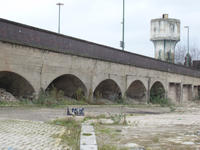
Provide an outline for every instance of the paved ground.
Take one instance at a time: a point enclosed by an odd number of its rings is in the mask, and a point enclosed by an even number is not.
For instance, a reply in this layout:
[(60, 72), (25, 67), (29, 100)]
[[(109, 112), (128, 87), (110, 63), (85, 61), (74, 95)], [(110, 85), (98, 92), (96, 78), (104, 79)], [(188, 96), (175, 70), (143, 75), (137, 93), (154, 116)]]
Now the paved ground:
[(60, 126), (51, 125), (46, 123), (40, 122), (27, 121), (17, 120), (10, 120), (1, 119), (0, 122), (0, 150), (64, 150), (66, 145), (62, 145), (60, 142), (60, 138), (55, 138), (64, 131), (64, 128)]
[(29, 107), (31, 108), (21, 107), (0, 107), (0, 150), (63, 150), (67, 149), (65, 145), (61, 143), (61, 139), (57, 137), (64, 132), (65, 128), (64, 127), (53, 125), (46, 122), (57, 118), (64, 117), (66, 112), (65, 113), (65, 109), (55, 109), (39, 108)]
[[(66, 108), (60, 108), (52, 109), (48, 108), (22, 107), (0, 107), (0, 150), (58, 150), (64, 150), (66, 145), (60, 144), (60, 139), (54, 135), (62, 134), (65, 128), (49, 124), (48, 121), (53, 120), (57, 118), (61, 118), (66, 116)], [(118, 113), (128, 113), (133, 114), (131, 113), (145, 114), (143, 113), (150, 114), (157, 114), (169, 112), (169, 109), (165, 108), (156, 108), (140, 107), (134, 108), (123, 106), (125, 107), (117, 106), (84, 106), (86, 115), (90, 115), (93, 116), (101, 114), (109, 114), (107, 115)]]

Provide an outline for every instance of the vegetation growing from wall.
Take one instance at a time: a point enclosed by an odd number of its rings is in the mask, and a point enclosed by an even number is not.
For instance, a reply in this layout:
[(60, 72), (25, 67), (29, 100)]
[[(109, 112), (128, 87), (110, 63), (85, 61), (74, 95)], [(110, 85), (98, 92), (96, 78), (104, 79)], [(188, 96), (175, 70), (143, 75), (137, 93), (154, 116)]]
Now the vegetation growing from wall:
[(79, 104), (77, 105), (87, 104), (85, 96), (83, 94), (82, 90), (80, 89), (77, 90), (75, 94), (75, 95), (77, 99), (75, 100), (76, 99), (71, 99), (67, 97), (64, 96), (64, 92), (60, 90), (57, 90), (54, 86), (51, 91), (46, 92), (43, 90), (41, 90), (38, 98), (34, 100), (33, 99), (33, 104), (45, 106), (49, 106), (66, 105), (71, 105), (76, 104), (74, 105)]
[(171, 105), (168, 99), (164, 98), (154, 97), (152, 98), (151, 98), (150, 102), (153, 104), (158, 104), (163, 107), (166, 106), (170, 106)]
[(80, 88), (79, 87), (75, 93), (75, 99), (79, 101), (86, 101), (86, 97), (84, 95), (84, 91)]
[(57, 90), (56, 88), (52, 88), (52, 90), (48, 91), (45, 92), (42, 88), (39, 93), (38, 98), (30, 99), (20, 98), (15, 101), (1, 101), (0, 99), (0, 106), (38, 106), (53, 107), (65, 105), (87, 105), (88, 103), (86, 98), (83, 93), (81, 89), (78, 89), (75, 93), (75, 95), (76, 99), (74, 99), (64, 96), (64, 92), (61, 90)]
[(164, 89), (161, 87), (154, 87), (156, 88), (152, 88), (150, 92), (150, 102), (153, 104), (159, 104), (161, 106), (170, 106), (170, 101), (167, 99), (166, 99), (164, 95), (165, 93)]

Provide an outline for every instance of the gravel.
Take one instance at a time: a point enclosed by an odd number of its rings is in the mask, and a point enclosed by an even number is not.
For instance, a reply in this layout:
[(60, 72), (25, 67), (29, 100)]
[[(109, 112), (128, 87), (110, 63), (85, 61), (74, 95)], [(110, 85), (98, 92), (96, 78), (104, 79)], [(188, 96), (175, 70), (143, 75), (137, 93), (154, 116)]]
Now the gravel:
[(4, 89), (1, 89), (0, 87), (0, 101), (17, 101), (17, 100), (12, 94), (8, 92)]

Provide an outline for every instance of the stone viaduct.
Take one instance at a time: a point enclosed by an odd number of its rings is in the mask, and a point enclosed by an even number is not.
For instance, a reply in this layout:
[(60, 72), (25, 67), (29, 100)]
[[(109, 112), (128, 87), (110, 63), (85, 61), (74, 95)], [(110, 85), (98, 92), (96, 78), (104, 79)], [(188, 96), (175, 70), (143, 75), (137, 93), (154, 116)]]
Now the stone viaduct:
[(199, 96), (200, 78), (200, 71), (166, 62), (128, 52), (119, 50), (114, 48), (82, 40), (48, 31), (25, 25), (3, 19), (0, 19), (0, 88), (3, 88), (10, 92), (16, 96), (29, 96), (35, 94), (37, 95), (41, 89), (48, 90), (54, 86), (56, 88), (64, 91), (65, 96), (73, 97), (74, 93), (80, 88), (88, 98), (92, 98), (94, 100), (100, 96), (104, 98), (112, 100), (120, 96), (125, 96), (138, 102), (144, 103), (149, 100), (151, 91), (157, 92), (157, 90), (162, 89), (164, 90), (164, 95), (169, 98), (175, 103), (182, 103), (187, 102)]

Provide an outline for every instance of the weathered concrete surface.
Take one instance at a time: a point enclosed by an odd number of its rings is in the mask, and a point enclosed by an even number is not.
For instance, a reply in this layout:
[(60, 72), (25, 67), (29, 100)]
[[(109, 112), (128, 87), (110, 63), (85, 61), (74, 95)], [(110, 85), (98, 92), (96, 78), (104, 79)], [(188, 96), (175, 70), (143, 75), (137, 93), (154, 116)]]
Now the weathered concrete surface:
[(126, 117), (128, 125), (117, 125), (113, 126), (104, 124), (95, 126), (95, 131), (97, 139), (98, 147), (100, 147), (103, 145), (113, 145), (117, 147), (125, 147), (130, 144), (134, 143), (144, 147), (144, 149), (157, 150), (200, 150), (200, 133), (199, 129), (200, 119), (200, 107), (196, 104), (185, 107), (178, 107), (174, 112), (162, 114), (133, 114)]
[(177, 42), (180, 41), (180, 21), (181, 20), (168, 18), (168, 15), (164, 14), (166, 15), (163, 15), (163, 18), (156, 19), (152, 19), (151, 22), (151, 40), (154, 44), (155, 50), (155, 58), (158, 59), (165, 61), (172, 62), (174, 62), (175, 52), (175, 47)]
[(93, 126), (85, 123), (83, 123), (82, 126), (81, 130), (80, 143), (80, 150), (98, 150), (98, 148), (96, 140), (95, 132)]
[(169, 83), (169, 89), (168, 96), (171, 100), (173, 103), (180, 102), (181, 102), (181, 85), (179, 84), (173, 83)]
[[(166, 96), (171, 97), (171, 95), (167, 93), (169, 93), (169, 83), (180, 84), (181, 86), (181, 98), (180, 102), (184, 101), (183, 100), (183, 90), (185, 91), (182, 85), (189, 85), (198, 87), (200, 84), (199, 78), (166, 72), (164, 72), (148, 69), (108, 62), (92, 59), (77, 56), (69, 55), (65, 55), (48, 51), (39, 50), (39, 49), (16, 45), (14, 44), (4, 43), (0, 42), (0, 74), (5, 71), (14, 73), (24, 78), (33, 88), (36, 94), (38, 94), (41, 88), (46, 89), (54, 80), (63, 75), (70, 74), (76, 76), (83, 83), (86, 88), (86, 95), (92, 99), (93, 93), (98, 85), (103, 81), (107, 79), (111, 79), (119, 87), (122, 96), (125, 96), (125, 93), (129, 87), (134, 81), (138, 80), (145, 86), (147, 99), (149, 98), (149, 93), (151, 88), (155, 82), (159, 82), (163, 85), (165, 92)], [(193, 95), (193, 88), (191, 88), (190, 95)], [(175, 99), (174, 102), (180, 101)], [(172, 98), (174, 99), (174, 95)]]

